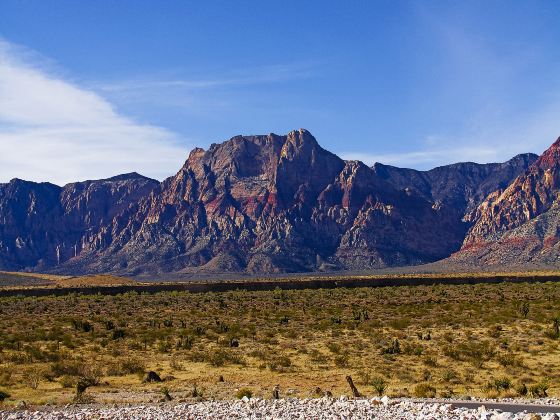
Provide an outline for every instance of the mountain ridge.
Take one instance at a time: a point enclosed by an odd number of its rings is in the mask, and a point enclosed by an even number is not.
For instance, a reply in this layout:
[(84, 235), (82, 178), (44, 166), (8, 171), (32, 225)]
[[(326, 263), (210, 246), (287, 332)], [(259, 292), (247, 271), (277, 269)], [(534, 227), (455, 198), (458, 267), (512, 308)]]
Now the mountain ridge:
[(428, 263), (446, 258), (461, 248), (468, 230), (476, 223), (470, 215), (489, 194), (508, 185), (535, 162), (536, 154), (519, 155), (504, 163), (484, 164), (462, 163), (421, 171), (376, 164), (370, 167), (358, 161), (345, 161), (323, 148), (306, 129), (298, 129), (284, 135), (236, 136), (220, 144), (212, 144), (207, 150), (195, 148), (175, 175), (159, 183), (136, 173), (122, 174), (107, 179), (71, 183), (61, 187), (24, 181), (20, 190), (10, 188), (10, 183), (0, 185), (0, 269), (41, 270), (72, 274), (106, 272), (133, 275), (148, 273), (177, 273), (195, 270), (213, 272), (275, 273), (340, 269), (366, 269)]

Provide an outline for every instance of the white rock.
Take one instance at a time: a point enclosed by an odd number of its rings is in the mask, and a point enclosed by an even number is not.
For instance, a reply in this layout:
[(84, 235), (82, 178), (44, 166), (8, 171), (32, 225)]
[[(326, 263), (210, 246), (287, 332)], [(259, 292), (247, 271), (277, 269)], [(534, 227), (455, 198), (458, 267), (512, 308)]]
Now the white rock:
[(503, 412), (501, 413), (497, 413), (492, 416), (492, 420), (513, 420), (515, 417), (513, 413), (507, 412)]

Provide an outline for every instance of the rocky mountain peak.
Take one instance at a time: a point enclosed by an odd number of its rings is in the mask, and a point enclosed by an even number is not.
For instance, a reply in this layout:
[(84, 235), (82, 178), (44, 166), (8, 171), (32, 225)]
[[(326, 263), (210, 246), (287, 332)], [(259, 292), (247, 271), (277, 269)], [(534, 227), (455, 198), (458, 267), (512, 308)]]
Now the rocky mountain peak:
[(558, 168), (560, 165), (560, 136), (537, 160), (534, 164), (535, 168), (539, 168), (545, 170), (554, 168)]

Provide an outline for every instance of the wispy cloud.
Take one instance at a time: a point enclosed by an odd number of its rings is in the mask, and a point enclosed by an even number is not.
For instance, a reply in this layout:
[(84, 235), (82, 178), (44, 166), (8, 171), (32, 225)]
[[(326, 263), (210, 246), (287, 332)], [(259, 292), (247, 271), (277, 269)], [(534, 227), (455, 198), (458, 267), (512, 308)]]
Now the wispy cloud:
[(475, 162), (479, 163), (502, 162), (518, 154), (530, 152), (540, 154), (552, 144), (560, 135), (560, 124), (558, 118), (560, 114), (560, 100), (551, 103), (534, 111), (517, 120), (506, 120), (486, 121), (477, 128), (467, 133), (458, 133), (454, 136), (430, 136), (424, 140), (425, 147), (416, 150), (399, 153), (381, 153), (357, 151), (343, 151), (339, 154), (345, 159), (360, 160), (370, 165), (377, 162), (402, 167), (407, 167), (417, 169), (430, 169), (437, 166), (459, 162)]
[(486, 162), (503, 159), (497, 156), (497, 150), (490, 148), (460, 148), (456, 149), (436, 149), (399, 153), (379, 154), (344, 152), (340, 156), (348, 160), (359, 160), (369, 165), (372, 165), (377, 162), (400, 167), (408, 167), (420, 169), (428, 169), (442, 164), (468, 161), (479, 162)]
[(29, 52), (0, 38), (0, 145), (2, 149), (0, 156), (0, 183), (15, 177), (38, 181), (47, 181), (62, 184), (72, 181), (99, 178), (130, 171), (136, 171), (160, 179), (175, 172), (184, 160), (190, 145), (174, 133), (162, 127), (139, 123), (119, 113), (110, 102), (98, 94), (65, 79), (49, 70)]
[(101, 91), (114, 92), (136, 90), (176, 88), (180, 88), (192, 91), (222, 87), (257, 85), (271, 83), (307, 78), (312, 75), (312, 63), (295, 63), (293, 64), (285, 64), (267, 65), (244, 70), (245, 71), (233, 71), (221, 77), (193, 78), (161, 77), (157, 78), (151, 77), (140, 78), (109, 83), (93, 83), (94, 86)]

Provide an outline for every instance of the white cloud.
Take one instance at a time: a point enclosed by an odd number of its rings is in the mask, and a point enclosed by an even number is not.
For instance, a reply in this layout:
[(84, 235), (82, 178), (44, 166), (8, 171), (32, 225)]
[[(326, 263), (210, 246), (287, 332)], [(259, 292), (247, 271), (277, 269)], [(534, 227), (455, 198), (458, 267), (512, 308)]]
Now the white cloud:
[(96, 93), (83, 88), (56, 75), (34, 60), (29, 59), (30, 54), (24, 50), (0, 39), (0, 149), (0, 182), (5, 182), (15, 177), (37, 181), (48, 181), (59, 184), (80, 180), (101, 178), (127, 172), (136, 171), (148, 176), (161, 179), (175, 172), (185, 160), (189, 147), (174, 133), (164, 128), (138, 123), (118, 113), (108, 101)]
[(467, 133), (459, 133), (455, 136), (432, 135), (427, 137), (423, 143), (424, 147), (414, 151), (399, 153), (381, 153), (346, 151), (339, 154), (344, 159), (360, 160), (369, 165), (379, 162), (390, 165), (424, 170), (443, 165), (460, 162), (475, 162), (480, 163), (503, 162), (519, 154), (530, 152), (540, 154), (549, 147), (560, 135), (560, 124), (558, 120), (560, 113), (560, 98), (551, 98), (550, 103), (538, 107), (534, 112), (526, 114), (516, 119), (480, 119), (476, 129), (472, 129)]
[(402, 167), (409, 167), (417, 169), (430, 169), (436, 166), (452, 163), (469, 161), (478, 162), (500, 161), (506, 160), (499, 156), (496, 150), (491, 148), (456, 148), (458, 149), (424, 150), (411, 152), (388, 154), (377, 154), (349, 152), (341, 153), (342, 158), (350, 160), (359, 160), (369, 165), (379, 162), (385, 164)]

